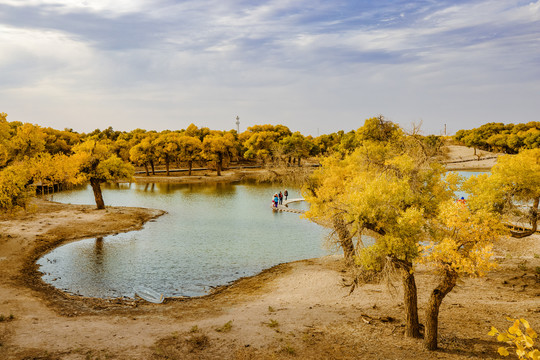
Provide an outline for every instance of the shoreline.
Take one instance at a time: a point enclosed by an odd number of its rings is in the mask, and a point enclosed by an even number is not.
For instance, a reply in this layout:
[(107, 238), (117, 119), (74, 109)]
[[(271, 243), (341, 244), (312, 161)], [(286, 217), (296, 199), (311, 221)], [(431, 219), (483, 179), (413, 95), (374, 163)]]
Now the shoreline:
[[(165, 214), (164, 210), (132, 207), (108, 207), (104, 210), (97, 210), (94, 205), (79, 205), (65, 204), (46, 200), (34, 199), (34, 206), (38, 209), (36, 213), (25, 214), (25, 218), (37, 217), (41, 212), (39, 207), (50, 208), (56, 208), (52, 211), (59, 211), (77, 215), (90, 213), (99, 219), (91, 221), (91, 225), (81, 224), (77, 232), (73, 232), (68, 224), (63, 228), (54, 228), (47, 232), (34, 235), (35, 239), (34, 244), (28, 244), (22, 248), (30, 247), (29, 251), (13, 258), (13, 266), (18, 268), (16, 272), (10, 271), (0, 271), (2, 277), (6, 276), (15, 285), (24, 286), (35, 291), (42, 297), (46, 297), (46, 302), (64, 316), (70, 312), (65, 306), (64, 300), (80, 301), (94, 305), (98, 303), (104, 303), (112, 301), (117, 304), (120, 299), (104, 299), (78, 296), (62, 290), (42, 280), (37, 260), (53, 249), (68, 243), (94, 237), (106, 236), (120, 233), (141, 230), (147, 222), (152, 221)], [(84, 312), (83, 304), (76, 304), (75, 308), (78, 308), (78, 312)], [(104, 225), (103, 218), (109, 223)], [(118, 222), (118, 216), (123, 218)], [(66, 213), (61, 215), (67, 217)], [(13, 238), (12, 234), (7, 236)]]
[[(63, 238), (35, 247), (31, 253), (23, 260), (19, 281), (35, 290), (73, 300), (79, 300), (92, 303), (101, 303), (105, 306), (110, 303), (122, 306), (131, 307), (138, 303), (145, 304), (144, 300), (124, 297), (108, 298), (90, 297), (74, 294), (55, 287), (42, 280), (37, 260), (51, 250), (71, 242), (78, 241), (92, 237), (107, 236), (119, 233), (141, 230), (147, 222), (154, 220), (167, 213), (159, 209), (120, 207), (111, 207), (107, 206), (106, 210), (119, 210), (136, 209), (144, 211), (150, 211), (152, 215), (148, 214), (142, 222), (123, 229), (114, 229), (104, 232), (94, 232), (86, 234), (79, 234), (71, 238)], [(215, 171), (204, 171), (202, 175), (179, 175), (174, 176), (152, 175), (148, 176), (144, 175), (135, 177), (135, 183), (174, 183), (197, 184), (220, 183), (232, 183), (244, 180), (256, 180), (261, 176), (267, 176), (274, 171), (263, 168), (245, 169), (224, 170), (221, 176), (217, 176)], [(462, 160), (457, 163), (446, 163), (447, 171), (464, 170), (462, 171), (489, 170), (497, 162), (493, 158), (485, 160)], [(183, 301), (191, 299), (199, 299), (214, 295), (242, 280), (252, 278), (287, 263), (280, 263), (251, 276), (240, 278), (214, 288), (207, 294), (193, 297), (183, 296), (166, 298), (167, 301)], [(47, 200), (49, 203), (61, 205), (70, 205)], [(94, 205), (77, 205), (93, 209)], [(469, 165), (474, 162), (474, 166)], [(293, 262), (305, 260), (298, 260)]]

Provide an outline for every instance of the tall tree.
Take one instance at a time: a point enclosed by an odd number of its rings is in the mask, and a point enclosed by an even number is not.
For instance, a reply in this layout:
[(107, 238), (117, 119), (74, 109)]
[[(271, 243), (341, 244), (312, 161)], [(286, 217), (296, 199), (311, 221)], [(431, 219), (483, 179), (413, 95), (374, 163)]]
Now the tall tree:
[(438, 326), (438, 317), (440, 307), (445, 296), (454, 289), (459, 278), (465, 276), (483, 276), (496, 265), (492, 258), (492, 249), (493, 241), (506, 232), (504, 226), (500, 223), (499, 218), (496, 214), (485, 209), (479, 209), (472, 211), (466, 204), (453, 201), (441, 202), (439, 214), (430, 224), (431, 241), (428, 245), (422, 246), (421, 261), (433, 265), (440, 271), (440, 283), (432, 290), (426, 310), (424, 345), (428, 350), (437, 350)]
[(82, 179), (89, 181), (92, 187), (96, 204), (98, 209), (104, 209), (105, 205), (103, 200), (101, 188), (101, 183), (108, 182), (114, 182), (123, 179), (131, 179), (133, 175), (134, 170), (132, 165), (125, 162), (112, 153), (111, 149), (102, 142), (98, 142), (94, 140), (88, 140), (74, 147), (74, 159), (77, 163)]
[(224, 161), (228, 160), (233, 155), (235, 151), (234, 136), (229, 133), (222, 135), (210, 135), (205, 137), (202, 143), (202, 156), (208, 160), (215, 162), (216, 166), (217, 175), (221, 177), (221, 173), (223, 166)]
[(243, 145), (246, 149), (244, 156), (247, 159), (257, 159), (261, 160), (263, 164), (267, 162), (272, 159), (274, 155), (273, 148), (277, 143), (278, 133), (267, 131), (262, 131), (254, 133), (245, 141)]
[(149, 164), (152, 168), (152, 173), (155, 175), (154, 165), (155, 149), (151, 139), (145, 138), (138, 144), (132, 147), (129, 152), (130, 154), (130, 159), (136, 166), (145, 166), (146, 175), (149, 176)]
[(309, 156), (310, 152), (314, 145), (314, 143), (306, 138), (300, 132), (296, 132), (291, 135), (286, 137), (279, 142), (283, 146), (285, 154), (291, 157), (296, 158), (298, 166), (301, 166), (301, 159)]
[(193, 162), (199, 159), (201, 155), (202, 147), (202, 143), (197, 137), (187, 136), (184, 135), (179, 137), (178, 141), (179, 149), (179, 160), (187, 162), (188, 166), (188, 176), (191, 176), (192, 172)]
[[(399, 127), (381, 117), (366, 120), (365, 125), (356, 132), (360, 143), (356, 150), (342, 160), (336, 156), (322, 162), (322, 167), (314, 173), (312, 180), (303, 192), (306, 199), (312, 206), (305, 216), (316, 222), (325, 222), (331, 224), (345, 224), (350, 227), (353, 236), (368, 230), (377, 235), (377, 240), (373, 246), (360, 250), (357, 259), (364, 266), (378, 271), (387, 260), (401, 271), (407, 322), (406, 334), (415, 338), (420, 336), (417, 308), (417, 292), (414, 274), (414, 262), (418, 256), (418, 244), (423, 233), (423, 227), (428, 220), (436, 216), (439, 203), (452, 197), (453, 186), (443, 180), (444, 168), (435, 161), (417, 137), (405, 135)], [(350, 243), (340, 239), (342, 246)]]
[(155, 148), (155, 153), (157, 158), (163, 160), (165, 164), (166, 168), (166, 175), (169, 176), (169, 172), (170, 162), (176, 160), (179, 155), (180, 149), (179, 142), (180, 134), (172, 132), (167, 133), (163, 133), (152, 142)]

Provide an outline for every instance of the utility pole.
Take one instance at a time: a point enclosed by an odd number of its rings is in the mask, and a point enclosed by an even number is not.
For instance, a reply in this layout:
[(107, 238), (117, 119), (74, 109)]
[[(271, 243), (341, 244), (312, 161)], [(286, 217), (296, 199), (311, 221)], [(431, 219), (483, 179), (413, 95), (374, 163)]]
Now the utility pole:
[(240, 131), (239, 132), (240, 127), (239, 129), (240, 123), (239, 116), (236, 117), (237, 132), (239, 135)]

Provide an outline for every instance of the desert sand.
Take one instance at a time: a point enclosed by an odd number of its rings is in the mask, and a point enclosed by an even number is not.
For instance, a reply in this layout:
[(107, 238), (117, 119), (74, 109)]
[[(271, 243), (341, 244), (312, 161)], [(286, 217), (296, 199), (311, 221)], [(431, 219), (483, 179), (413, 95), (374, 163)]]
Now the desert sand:
[[(45, 251), (68, 241), (141, 228), (146, 221), (159, 221), (162, 210), (109, 207), (105, 210), (95, 210), (93, 206), (67, 205), (35, 199), (33, 210), (13, 217), (3, 217), (0, 223), (0, 359), (303, 359), (487, 359), (498, 358), (496, 340), (487, 334), (492, 325), (501, 328), (510, 325), (505, 316), (525, 318), (540, 331), (540, 235), (522, 239), (504, 238), (495, 245), (498, 268), (483, 278), (465, 278), (445, 299), (441, 308), (439, 330), (441, 350), (433, 352), (423, 350), (421, 341), (404, 337), (404, 316), (400, 282), (396, 279), (359, 286), (350, 294), (351, 277), (339, 254), (321, 258), (281, 264), (252, 277), (241, 279), (204, 297), (185, 299), (169, 299), (159, 305), (138, 301), (106, 300), (83, 298), (63, 293), (42, 282), (34, 261)], [(430, 290), (436, 285), (437, 275), (431, 270), (420, 266), (416, 270), (421, 321)]]
[(497, 157), (503, 154), (489, 152), (482, 150), (476, 150), (476, 156), (474, 149), (463, 146), (455, 145), (448, 145), (447, 148), (448, 153), (447, 154), (448, 159), (445, 161), (445, 165), (448, 170), (490, 170), (496, 163)]

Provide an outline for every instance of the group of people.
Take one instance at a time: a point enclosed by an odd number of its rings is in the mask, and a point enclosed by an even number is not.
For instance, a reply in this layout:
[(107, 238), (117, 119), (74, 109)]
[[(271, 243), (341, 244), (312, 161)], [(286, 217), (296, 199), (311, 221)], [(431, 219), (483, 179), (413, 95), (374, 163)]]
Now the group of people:
[(278, 204), (281, 205), (283, 204), (283, 199), (287, 200), (288, 196), (288, 192), (286, 188), (284, 191), (284, 192), (275, 193), (273, 199), (273, 205), (276, 209), (278, 206)]

